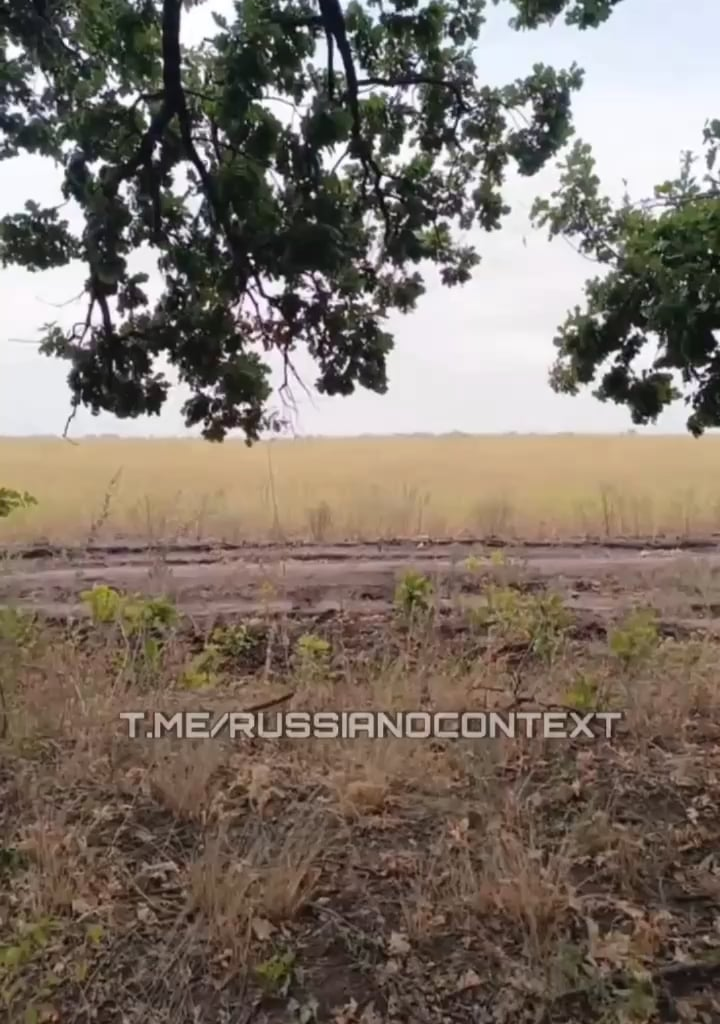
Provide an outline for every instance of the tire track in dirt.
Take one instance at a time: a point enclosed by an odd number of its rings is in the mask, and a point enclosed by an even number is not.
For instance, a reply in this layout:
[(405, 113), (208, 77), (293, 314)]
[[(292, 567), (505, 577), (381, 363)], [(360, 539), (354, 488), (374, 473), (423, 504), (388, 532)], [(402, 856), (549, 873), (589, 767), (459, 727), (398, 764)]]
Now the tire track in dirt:
[(441, 606), (459, 598), (468, 604), (482, 601), (480, 594), (491, 578), (532, 589), (551, 588), (562, 593), (572, 609), (606, 620), (634, 603), (677, 605), (677, 617), (689, 628), (715, 629), (711, 605), (703, 612), (689, 587), (685, 595), (676, 580), (701, 572), (717, 579), (720, 596), (720, 544), (705, 540), (673, 545), (648, 542), (533, 544), (503, 546), (505, 566), (463, 567), (463, 561), (481, 549), (480, 542), (472, 540), (284, 545), (249, 545), (174, 544), (161, 547), (121, 543), (65, 550), (48, 547), (6, 549), (4, 568), (0, 573), (0, 603), (31, 607), (43, 615), (83, 617), (86, 612), (79, 595), (98, 583), (134, 592), (171, 594), (182, 612), (196, 618), (285, 614), (318, 615), (339, 611), (359, 616), (390, 611), (398, 577), (411, 568), (436, 580)]

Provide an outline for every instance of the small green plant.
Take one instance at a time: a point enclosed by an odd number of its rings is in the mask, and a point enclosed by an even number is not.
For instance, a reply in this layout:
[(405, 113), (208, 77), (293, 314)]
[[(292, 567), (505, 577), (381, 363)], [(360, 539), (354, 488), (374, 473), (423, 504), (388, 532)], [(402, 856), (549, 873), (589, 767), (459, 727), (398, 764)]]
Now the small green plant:
[(237, 661), (254, 649), (257, 644), (256, 639), (244, 624), (215, 627), (211, 635), (211, 645), (216, 648), (222, 660)]
[(220, 651), (212, 645), (208, 645), (203, 651), (193, 657), (184, 670), (180, 678), (180, 684), (184, 689), (193, 690), (201, 690), (216, 687), (221, 680), (222, 657)]
[(104, 625), (119, 622), (122, 615), (124, 602), (121, 594), (113, 588), (105, 585), (95, 585), (92, 589), (81, 592), (80, 599), (89, 609), (93, 625)]
[(581, 671), (566, 694), (564, 700), (566, 704), (582, 712), (587, 712), (600, 710), (600, 690), (597, 682)]
[(415, 571), (409, 569), (398, 582), (395, 592), (395, 605), (405, 616), (410, 617), (419, 613), (425, 613), (429, 611), (433, 594), (433, 588), (431, 580), (426, 576)]
[(122, 673), (128, 670), (135, 681), (141, 682), (157, 673), (172, 630), (178, 620), (177, 609), (168, 597), (147, 597), (138, 594), (126, 595), (106, 585), (96, 585), (92, 589), (81, 593), (81, 600), (88, 606), (93, 623), (97, 626), (117, 625), (123, 641), (124, 650), (119, 667)]
[[(46, 967), (43, 961), (54, 950), (61, 923), (53, 918), (45, 917), (38, 920), (23, 923), (17, 926), (12, 941), (0, 947), (0, 1004), (7, 1012), (8, 1019), (22, 1021), (26, 1024), (42, 1024), (47, 1021), (57, 1021), (58, 1016), (50, 1002), (66, 976), (81, 984), (87, 977), (89, 970), (88, 952), (90, 947), (98, 946), (104, 937), (103, 926), (88, 923), (78, 959), (61, 964), (62, 974), (54, 966)], [(31, 963), (35, 969), (30, 973), (25, 970)]]
[(276, 996), (286, 996), (293, 979), (293, 972), (296, 958), (292, 950), (281, 954), (276, 954), (266, 961), (257, 965), (253, 971), (267, 993)]
[(31, 494), (4, 487), (0, 487), (0, 518), (6, 518), (15, 511), (32, 507), (38, 505), (37, 501)]
[(633, 976), (625, 992), (621, 1002), (621, 1020), (631, 1021), (637, 1024), (650, 1024), (650, 1021), (657, 1019), (658, 1003), (652, 980), (644, 976)]
[(7, 1010), (10, 1019), (18, 1019), (12, 1016), (21, 1000), (25, 1007), (25, 1019), (33, 1020), (38, 1018), (27, 1015), (37, 1004), (37, 1000), (46, 998), (58, 980), (52, 975), (45, 975), (39, 986), (33, 985), (33, 1001), (28, 1005), (27, 998), (22, 991), (22, 971), (30, 963), (41, 957), (49, 945), (58, 926), (57, 922), (51, 918), (45, 917), (33, 922), (27, 922), (18, 927), (12, 941), (0, 946), (0, 1004)]
[(221, 680), (224, 669), (255, 647), (257, 642), (244, 624), (215, 627), (211, 635), (210, 639), (201, 652), (194, 656), (181, 674), (180, 683), (186, 689), (204, 689), (217, 686)]
[(462, 563), (462, 567), (467, 573), (476, 574), (480, 573), (485, 563), (484, 563), (483, 559), (475, 555), (471, 555)]
[(609, 647), (612, 654), (626, 670), (636, 668), (648, 660), (658, 648), (660, 641), (659, 625), (656, 612), (652, 609), (640, 609), (632, 612), (621, 625), (610, 631), (608, 638)]
[(331, 651), (331, 646), (328, 641), (314, 634), (308, 633), (299, 637), (295, 645), (295, 652), (298, 659), (301, 671), (304, 675), (314, 677), (321, 675), (327, 670)]
[(26, 650), (31, 649), (39, 639), (38, 623), (37, 616), (33, 613), (10, 607), (0, 608), (0, 646)]
[(81, 592), (80, 598), (89, 608), (93, 623), (97, 625), (120, 623), (127, 635), (132, 636), (146, 630), (163, 630), (176, 624), (178, 619), (177, 611), (172, 601), (166, 597), (146, 597), (142, 595), (126, 595), (107, 585), (95, 585), (92, 589)]
[(134, 633), (139, 633), (145, 631), (157, 631), (161, 632), (176, 625), (178, 621), (178, 614), (174, 603), (168, 598), (163, 596), (147, 598), (139, 594), (125, 600), (123, 610), (123, 619), (128, 629)]
[(486, 589), (486, 606), (471, 613), (474, 622), (487, 629), (493, 642), (528, 647), (528, 652), (550, 663), (560, 651), (573, 619), (559, 594), (527, 594), (510, 587), (492, 585)]
[(565, 641), (567, 633), (572, 624), (572, 617), (560, 594), (527, 595), (529, 618), (530, 643), (533, 654), (545, 661), (552, 661), (557, 655)]

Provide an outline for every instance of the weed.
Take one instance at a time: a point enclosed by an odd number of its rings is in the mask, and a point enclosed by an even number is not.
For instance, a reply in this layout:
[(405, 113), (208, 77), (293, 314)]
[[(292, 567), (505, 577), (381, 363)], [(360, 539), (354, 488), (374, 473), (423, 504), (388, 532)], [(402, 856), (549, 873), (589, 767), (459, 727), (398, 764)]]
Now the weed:
[(96, 625), (105, 625), (119, 622), (122, 616), (123, 604), (123, 599), (120, 593), (113, 588), (105, 585), (95, 585), (92, 589), (81, 592), (80, 597), (82, 601), (89, 609), (92, 621)]
[(656, 612), (652, 608), (633, 611), (621, 625), (610, 631), (608, 638), (609, 649), (625, 670), (633, 670), (645, 663), (656, 651), (660, 642), (660, 636)]
[(39, 1020), (40, 1004), (49, 997), (59, 981), (52, 973), (46, 972), (40, 977), (39, 982), (33, 985), (33, 999), (28, 1003), (24, 990), (23, 971), (28, 965), (41, 957), (51, 942), (59, 924), (53, 918), (45, 917), (37, 920), (18, 925), (12, 941), (0, 947), (0, 1003), (6, 1010), (10, 1019), (15, 1019), (12, 1015), (18, 1011), (18, 1004), (24, 1005), (25, 1021), (33, 1022)]
[(221, 682), (222, 656), (219, 650), (210, 644), (193, 657), (183, 671), (180, 677), (180, 684), (183, 689), (198, 690), (213, 688)]
[(280, 954), (276, 954), (267, 960), (255, 966), (254, 973), (267, 993), (276, 996), (286, 996), (293, 979), (293, 974), (296, 957), (292, 950)]
[(564, 695), (564, 703), (582, 712), (599, 711), (601, 706), (600, 689), (598, 683), (584, 672), (579, 672), (576, 676), (574, 683)]
[(651, 1021), (656, 1019), (657, 1007), (657, 998), (651, 980), (641, 976), (632, 978), (620, 1001), (621, 1019), (634, 1022), (638, 1024), (647, 1024)]
[(257, 645), (257, 641), (245, 624), (231, 625), (216, 627), (211, 636), (211, 644), (216, 649), (223, 660), (237, 661), (254, 649)]
[(399, 581), (395, 591), (395, 605), (405, 617), (411, 618), (419, 613), (426, 613), (430, 610), (433, 593), (433, 586), (431, 580), (423, 574), (410, 570), (405, 573)]
[(301, 673), (306, 677), (316, 678), (326, 672), (330, 658), (331, 646), (328, 641), (314, 634), (308, 633), (299, 637), (295, 646), (295, 652), (299, 662)]
[(492, 642), (502, 645), (516, 645), (526, 647), (531, 654), (548, 663), (553, 661), (561, 650), (573, 619), (559, 594), (526, 594), (513, 588), (492, 585), (486, 590), (486, 607), (471, 612), (471, 620), (488, 630)]
[(160, 669), (164, 652), (173, 628), (178, 622), (177, 609), (167, 597), (145, 597), (141, 595), (125, 595), (111, 587), (96, 584), (92, 589), (81, 593), (81, 600), (88, 606), (94, 625), (101, 626), (117, 625), (124, 647), (115, 661), (121, 675), (128, 674), (132, 680), (141, 684), (151, 681)]

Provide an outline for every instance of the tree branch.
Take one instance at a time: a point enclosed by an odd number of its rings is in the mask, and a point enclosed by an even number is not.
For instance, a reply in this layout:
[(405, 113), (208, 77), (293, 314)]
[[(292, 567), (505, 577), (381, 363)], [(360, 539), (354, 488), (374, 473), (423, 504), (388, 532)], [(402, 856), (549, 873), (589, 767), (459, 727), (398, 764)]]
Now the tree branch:
[(392, 88), (422, 85), (435, 86), (445, 88), (453, 92), (460, 107), (466, 111), (470, 109), (463, 96), (461, 88), (457, 84), (442, 78), (422, 75), (409, 75), (390, 78), (385, 78), (373, 76), (357, 81), (358, 88), (377, 86)]

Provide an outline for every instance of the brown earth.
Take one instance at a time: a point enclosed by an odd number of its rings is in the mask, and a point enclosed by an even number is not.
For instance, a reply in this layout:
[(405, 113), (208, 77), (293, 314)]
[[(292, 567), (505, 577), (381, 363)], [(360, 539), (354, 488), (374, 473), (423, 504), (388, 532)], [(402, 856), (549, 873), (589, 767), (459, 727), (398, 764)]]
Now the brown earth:
[(391, 607), (397, 580), (410, 569), (432, 577), (442, 607), (459, 598), (468, 604), (476, 600), (491, 578), (526, 589), (551, 589), (561, 593), (570, 607), (581, 616), (603, 620), (631, 605), (652, 604), (667, 624), (713, 632), (720, 630), (720, 544), (710, 540), (679, 543), (635, 542), (522, 545), (502, 548), (502, 564), (494, 564), (476, 541), (229, 546), (220, 544), (168, 545), (158, 548), (119, 544), (80, 549), (43, 547), (6, 549), (6, 569), (0, 572), (0, 602), (31, 606), (49, 617), (81, 617), (87, 613), (79, 595), (95, 585), (105, 584), (127, 592), (171, 594), (181, 611), (195, 619), (280, 614), (306, 617), (342, 611), (356, 617), (384, 615)]

